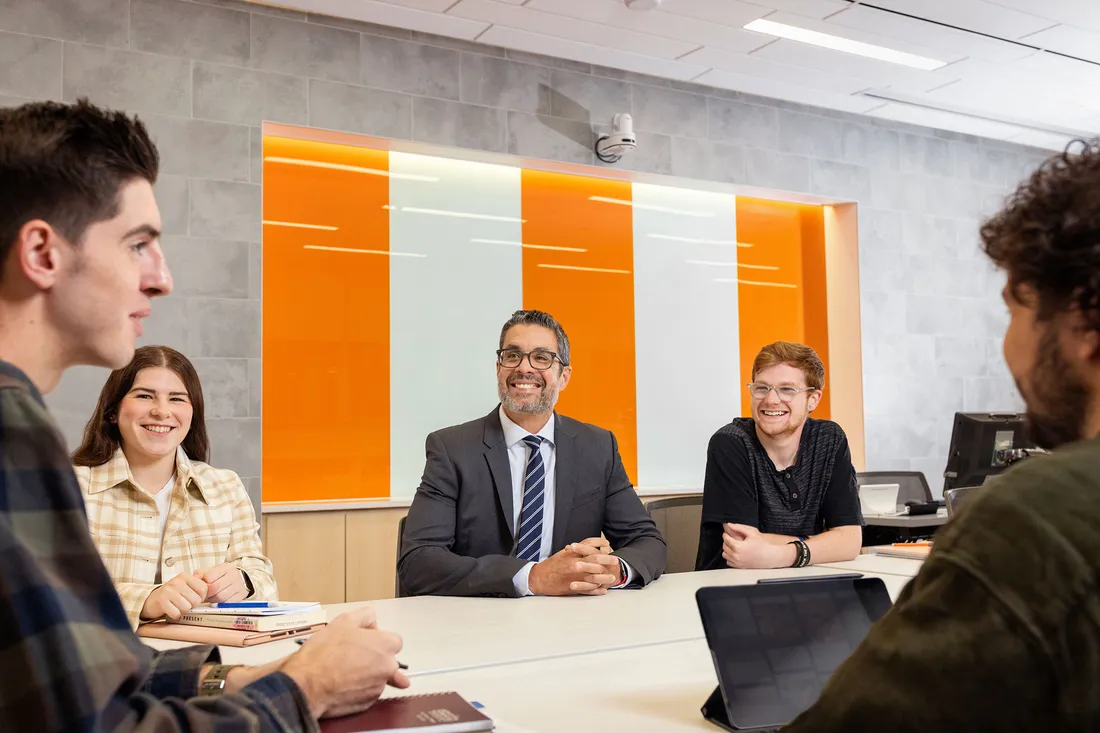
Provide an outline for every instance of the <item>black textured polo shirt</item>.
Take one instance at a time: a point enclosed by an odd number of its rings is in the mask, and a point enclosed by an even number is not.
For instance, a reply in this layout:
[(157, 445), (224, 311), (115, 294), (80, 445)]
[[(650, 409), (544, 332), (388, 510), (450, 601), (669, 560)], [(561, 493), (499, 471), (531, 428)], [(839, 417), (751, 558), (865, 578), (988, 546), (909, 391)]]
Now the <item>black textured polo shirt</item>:
[(727, 567), (722, 555), (723, 523), (737, 523), (753, 526), (765, 533), (807, 538), (834, 527), (863, 524), (854, 470), (846, 437), (839, 425), (831, 421), (808, 418), (804, 424), (795, 464), (783, 471), (778, 471), (757, 436), (753, 418), (737, 418), (712, 436), (708, 449), (697, 569), (714, 569)]

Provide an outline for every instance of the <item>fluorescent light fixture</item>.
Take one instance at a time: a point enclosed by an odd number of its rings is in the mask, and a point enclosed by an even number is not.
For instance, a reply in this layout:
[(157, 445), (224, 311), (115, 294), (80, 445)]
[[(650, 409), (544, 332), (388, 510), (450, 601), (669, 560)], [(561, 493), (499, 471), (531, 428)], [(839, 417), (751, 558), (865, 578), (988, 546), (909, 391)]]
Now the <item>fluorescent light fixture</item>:
[(284, 227), (326, 231), (337, 231), (338, 227), (332, 226), (280, 221), (268, 220), (264, 220), (262, 223), (269, 226), (277, 226)]
[(752, 244), (738, 242), (734, 240), (714, 240), (703, 238), (696, 238), (673, 235), (655, 234), (646, 234), (649, 238), (661, 240), (688, 243), (727, 246), (735, 246), (743, 248), (752, 248)]
[(470, 240), (473, 243), (495, 244), (520, 247), (525, 248), (543, 250), (583, 253), (587, 252), (587, 249), (557, 246), (529, 244), (516, 241), (474, 238)]
[(819, 32), (764, 19), (757, 19), (743, 26), (747, 30), (847, 53), (927, 71), (931, 71), (946, 66), (946, 62), (900, 51), (885, 47), (853, 40), (830, 34)]
[(777, 266), (762, 265), (758, 265), (739, 263), (738, 267), (742, 268), (759, 270), (774, 271), (778, 271), (780, 268)]
[(417, 213), (421, 214), (485, 220), (518, 223), (527, 223), (524, 219), (513, 217), (482, 214), (476, 213), (403, 206), (399, 211), (410, 213)]
[(588, 199), (592, 201), (627, 206), (631, 206), (635, 208), (691, 217), (700, 218), (711, 218), (715, 216), (715, 212), (705, 212), (691, 211), (656, 205), (637, 203), (629, 200), (598, 196), (592, 196)]
[(716, 278), (713, 282), (726, 283), (732, 283), (734, 282), (745, 285), (789, 288), (793, 289), (797, 287), (796, 285), (787, 283), (782, 283), (763, 281), (754, 281), (737, 278), (738, 279), (726, 278)]
[(324, 246), (312, 245), (305, 245), (304, 249), (310, 250), (327, 251), (349, 253), (355, 253), (402, 257), (427, 258), (426, 254), (415, 253), (395, 252), (379, 250), (348, 248)]
[(398, 208), (388, 204), (383, 206), (381, 207), (385, 210), (398, 210), (396, 209)]
[(388, 177), (396, 179), (429, 182), (439, 182), (438, 177), (399, 173), (393, 173), (387, 170), (305, 159), (268, 156), (264, 158), (265, 162), (277, 163), (344, 171)]
[(631, 274), (630, 270), (613, 269), (564, 265), (544, 264), (539, 264), (538, 267), (542, 268), (568, 270), (602, 273), (617, 274)]

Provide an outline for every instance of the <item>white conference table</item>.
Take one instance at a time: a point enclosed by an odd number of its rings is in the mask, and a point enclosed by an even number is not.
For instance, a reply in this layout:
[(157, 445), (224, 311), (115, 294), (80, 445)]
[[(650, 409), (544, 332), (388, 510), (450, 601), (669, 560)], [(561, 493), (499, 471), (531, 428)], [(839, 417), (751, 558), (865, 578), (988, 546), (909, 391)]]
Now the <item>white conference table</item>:
[[(412, 676), (412, 686), (400, 695), (452, 691), (485, 705), (485, 712), (496, 720), (496, 733), (575, 733), (579, 731), (630, 731), (634, 733), (671, 733), (718, 730), (701, 716), (700, 709), (717, 684), (709, 650), (703, 638), (580, 655), (437, 674)], [(901, 576), (880, 575), (892, 599), (896, 598), (909, 579)]]
[[(762, 578), (797, 577), (835, 574), (846, 569), (823, 565), (798, 569), (748, 570), (730, 569), (665, 575), (645, 589), (613, 591), (602, 597), (496, 599), (428, 596), (326, 606), (330, 618), (358, 606), (369, 605), (375, 609), (380, 627), (401, 634), (405, 643), (399, 659), (409, 666), (409, 676), (430, 675), (703, 639), (703, 631), (694, 597), (696, 589), (708, 586), (754, 584)], [(222, 659), (227, 663), (260, 664), (287, 656), (299, 647), (290, 639), (246, 648), (221, 647)], [(882, 577), (894, 598), (909, 579), (886, 573)], [(145, 644), (158, 649), (181, 648), (186, 643), (144, 638)]]
[(821, 568), (832, 568), (844, 571), (854, 571), (868, 574), (881, 575), (902, 576), (908, 579), (914, 577), (919, 571), (924, 561), (920, 560), (885, 556), (871, 553), (858, 555), (854, 560), (831, 563), (815, 566)]

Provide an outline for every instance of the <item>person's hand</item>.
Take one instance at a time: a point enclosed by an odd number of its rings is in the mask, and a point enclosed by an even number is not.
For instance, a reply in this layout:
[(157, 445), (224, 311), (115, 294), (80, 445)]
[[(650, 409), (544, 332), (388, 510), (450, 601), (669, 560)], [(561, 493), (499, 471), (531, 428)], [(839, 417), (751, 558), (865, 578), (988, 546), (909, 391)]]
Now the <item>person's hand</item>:
[(611, 554), (612, 550), (610, 543), (604, 537), (592, 537), (584, 540), (577, 544), (590, 546), (599, 549), (602, 554)]
[(604, 590), (620, 585), (625, 579), (623, 574), (624, 570), (623, 564), (618, 557), (611, 555), (611, 546), (604, 540), (599, 540), (600, 544), (591, 544), (587, 540), (580, 543), (575, 543), (567, 547), (579, 556), (585, 558), (586, 562), (602, 566), (602, 571), (599, 575)]
[(248, 597), (249, 593), (242, 570), (227, 562), (213, 567), (196, 570), (193, 574), (207, 584), (206, 601), (213, 603), (221, 603), (242, 601)]
[(395, 655), (402, 649), (402, 639), (399, 635), (377, 630), (375, 612), (369, 608), (361, 608), (342, 615), (313, 634), (307, 643), (284, 663), (281, 669), (297, 683), (305, 695), (316, 718), (350, 715), (370, 707), (381, 695), (387, 685), (402, 689), (409, 686), (409, 680), (400, 669)]
[(181, 573), (152, 591), (146, 599), (140, 614), (140, 619), (148, 621), (167, 617), (172, 620), (177, 620), (195, 606), (203, 603), (207, 595), (207, 583), (190, 573)]
[[(605, 555), (593, 546), (574, 543), (532, 567), (528, 579), (529, 590), (534, 594), (558, 596), (575, 594), (602, 595), (613, 585), (618, 574), (618, 559), (610, 555)], [(614, 562), (614, 569), (609, 565)]]
[(793, 563), (795, 551), (792, 546), (772, 544), (755, 527), (739, 524), (725, 524), (723, 536), (723, 557), (729, 567), (747, 569), (765, 569), (787, 567)]

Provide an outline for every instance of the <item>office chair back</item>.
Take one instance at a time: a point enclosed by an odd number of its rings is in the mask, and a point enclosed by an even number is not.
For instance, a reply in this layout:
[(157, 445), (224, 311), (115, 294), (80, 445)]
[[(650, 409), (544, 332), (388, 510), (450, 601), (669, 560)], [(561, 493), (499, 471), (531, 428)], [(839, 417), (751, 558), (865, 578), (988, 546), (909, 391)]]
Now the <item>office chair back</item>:
[(694, 571), (699, 543), (702, 503), (702, 493), (688, 496), (651, 501), (646, 505), (647, 510), (657, 526), (668, 547), (667, 573)]
[(888, 484), (898, 484), (899, 488), (897, 499), (897, 507), (902, 508), (908, 501), (926, 502), (932, 501), (931, 490), (923, 473), (918, 471), (873, 471), (873, 472), (856, 473), (857, 486)]
[(397, 541), (397, 547), (395, 565), (395, 598), (401, 598), (409, 596), (401, 582), (399, 571), (399, 563), (401, 555), (401, 544), (406, 521), (407, 517), (402, 517), (399, 522), (398, 526)]

